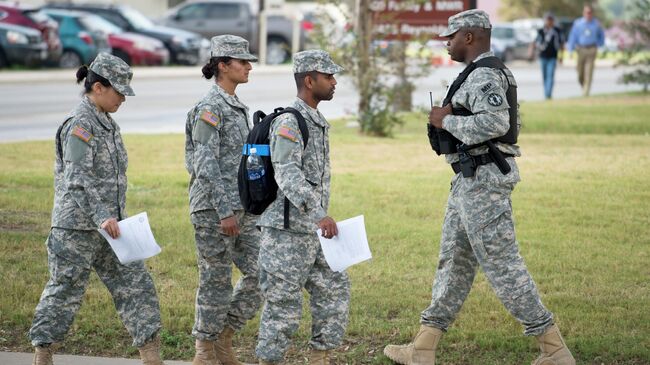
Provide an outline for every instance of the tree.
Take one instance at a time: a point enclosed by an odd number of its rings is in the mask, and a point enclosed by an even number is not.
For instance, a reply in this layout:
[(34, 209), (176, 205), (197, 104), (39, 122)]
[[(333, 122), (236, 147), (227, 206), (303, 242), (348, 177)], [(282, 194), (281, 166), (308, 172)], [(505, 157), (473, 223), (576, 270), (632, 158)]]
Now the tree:
[(330, 6), (337, 6), (346, 19), (346, 23), (351, 25), (342, 37), (332, 37), (331, 32), (332, 24), (328, 24), (325, 18), (316, 23), (316, 41), (320, 47), (329, 51), (333, 58), (348, 71), (359, 94), (358, 113), (361, 133), (378, 136), (391, 136), (394, 127), (403, 123), (398, 111), (411, 110), (411, 93), (414, 88), (412, 80), (430, 68), (429, 58), (407, 58), (405, 41), (391, 41), (388, 49), (381, 49), (378, 45), (379, 35), (373, 27), (373, 14), (370, 10), (371, 0), (360, 0), (352, 1), (338, 0), (323, 2)]
[(599, 3), (608, 14), (611, 19), (624, 20), (629, 20), (633, 15), (632, 13), (631, 15), (632, 5), (635, 0), (601, 0)]
[[(582, 15), (583, 6), (588, 1), (562, 0), (502, 0), (499, 10), (500, 15), (506, 20), (514, 20), (520, 18), (532, 18), (541, 17), (545, 12), (550, 11), (557, 15), (572, 17), (578, 17)], [(597, 12), (596, 16), (602, 16)]]
[(631, 19), (625, 23), (624, 27), (631, 36), (633, 40), (632, 46), (627, 49), (623, 50), (623, 56), (617, 65), (632, 66), (633, 70), (622, 75), (621, 82), (628, 84), (632, 83), (643, 85), (643, 91), (647, 94), (650, 80), (650, 0), (635, 0), (633, 4), (629, 7), (631, 15)]

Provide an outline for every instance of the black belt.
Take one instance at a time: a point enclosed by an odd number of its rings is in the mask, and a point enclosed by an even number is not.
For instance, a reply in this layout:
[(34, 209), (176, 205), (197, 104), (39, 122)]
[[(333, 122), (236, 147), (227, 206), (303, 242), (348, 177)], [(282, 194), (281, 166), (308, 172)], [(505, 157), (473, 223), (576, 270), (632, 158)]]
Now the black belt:
[[(479, 166), (484, 165), (495, 162), (494, 160), (489, 153), (485, 153), (487, 154), (475, 155), (477, 156), (471, 156), (474, 161), (475, 165), (475, 166)], [(455, 174), (461, 172), (460, 162), (455, 162), (451, 164), (451, 166)], [(503, 153), (504, 158), (513, 157), (515, 156), (511, 154), (507, 154)]]

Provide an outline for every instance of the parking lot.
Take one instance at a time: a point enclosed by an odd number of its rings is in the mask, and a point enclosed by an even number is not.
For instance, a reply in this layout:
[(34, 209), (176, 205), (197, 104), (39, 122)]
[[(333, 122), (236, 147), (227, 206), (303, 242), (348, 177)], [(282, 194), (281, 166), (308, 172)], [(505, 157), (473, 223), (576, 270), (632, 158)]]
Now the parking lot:
[[(122, 4), (70, 2), (49, 2), (35, 6), (18, 2), (0, 1), (0, 69), (9, 67), (46, 68), (75, 68), (91, 62), (99, 52), (111, 53), (121, 58), (131, 65), (197, 65), (205, 62), (209, 56), (209, 39), (214, 35), (233, 34), (248, 39), (252, 53), (259, 54), (264, 46), (264, 63), (281, 64), (290, 60), (292, 51), (305, 48), (314, 29), (316, 7), (312, 4), (284, 6), (266, 10), (265, 22), (266, 36), (263, 43), (260, 38), (261, 21), (259, 5), (256, 1), (226, 1), (183, 2), (160, 15), (150, 16), (132, 6)], [(325, 15), (329, 12), (320, 12), (319, 16)]]

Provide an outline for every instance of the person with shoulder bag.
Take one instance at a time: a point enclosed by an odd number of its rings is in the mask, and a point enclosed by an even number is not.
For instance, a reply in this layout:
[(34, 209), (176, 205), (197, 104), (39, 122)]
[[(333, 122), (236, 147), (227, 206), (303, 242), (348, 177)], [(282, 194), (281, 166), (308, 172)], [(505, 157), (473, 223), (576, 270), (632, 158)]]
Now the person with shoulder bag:
[(325, 365), (330, 363), (330, 352), (341, 344), (349, 318), (350, 287), (349, 278), (345, 272), (334, 272), (327, 264), (316, 232), (319, 228), (323, 237), (332, 238), (338, 234), (337, 223), (328, 215), (331, 176), (330, 165), (329, 124), (317, 108), (319, 103), (333, 98), (337, 82), (334, 75), (344, 70), (332, 61), (329, 54), (322, 50), (307, 50), (295, 54), (293, 58), (293, 69), (297, 90), (297, 97), (291, 107), (300, 113), (307, 130), (303, 131), (301, 127), (301, 118), (290, 112), (282, 113), (273, 120), (270, 130), (270, 154), (275, 180), (278, 186), (276, 199), (263, 211), (259, 222), (262, 232), (260, 252), (260, 284), (265, 300), (261, 318), (256, 353), (261, 365), (282, 363), (294, 333), (298, 328), (302, 312), (303, 287), (310, 295), (310, 305), (312, 321), (312, 332), (308, 362), (313, 365)]

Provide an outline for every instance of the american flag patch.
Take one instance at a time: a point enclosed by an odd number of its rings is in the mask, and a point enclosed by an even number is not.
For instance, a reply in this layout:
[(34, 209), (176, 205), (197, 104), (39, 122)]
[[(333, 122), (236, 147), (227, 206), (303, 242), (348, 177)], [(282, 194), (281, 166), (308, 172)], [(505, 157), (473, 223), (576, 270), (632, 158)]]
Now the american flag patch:
[(73, 131), (72, 134), (87, 143), (93, 138), (93, 135), (80, 126), (76, 126)]
[(216, 127), (220, 120), (218, 116), (211, 112), (207, 110), (204, 110), (201, 114), (200, 119), (214, 127)]
[(298, 133), (294, 130), (285, 126), (281, 126), (278, 130), (276, 134), (279, 136), (283, 137), (295, 142), (298, 138)]

